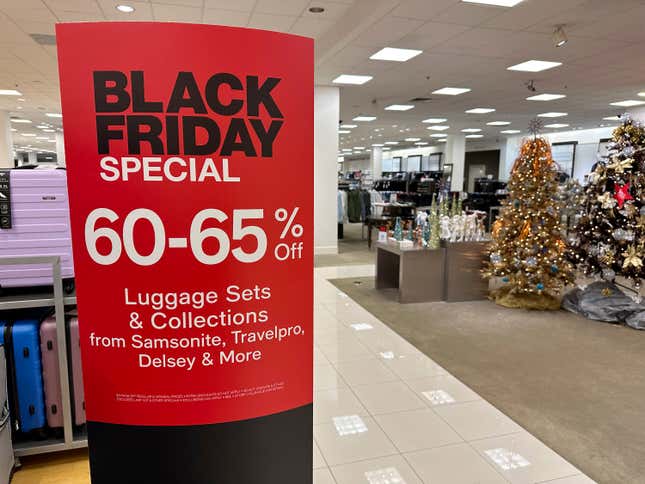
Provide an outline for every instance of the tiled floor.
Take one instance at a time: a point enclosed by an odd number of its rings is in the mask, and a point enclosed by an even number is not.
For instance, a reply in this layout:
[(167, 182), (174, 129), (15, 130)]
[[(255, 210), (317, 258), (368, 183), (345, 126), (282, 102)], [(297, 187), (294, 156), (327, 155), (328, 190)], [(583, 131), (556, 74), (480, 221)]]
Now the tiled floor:
[(332, 278), (369, 276), (373, 274), (373, 265), (316, 268), (315, 322), (314, 484), (474, 484), (519, 483), (586, 484), (594, 482), (404, 340), (327, 281)]

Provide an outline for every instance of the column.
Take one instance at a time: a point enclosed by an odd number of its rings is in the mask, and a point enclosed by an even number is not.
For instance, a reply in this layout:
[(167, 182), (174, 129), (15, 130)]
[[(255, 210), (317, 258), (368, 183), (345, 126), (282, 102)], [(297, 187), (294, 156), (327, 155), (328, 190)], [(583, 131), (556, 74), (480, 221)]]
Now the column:
[(316, 254), (334, 254), (338, 252), (337, 179), (337, 164), (339, 144), (338, 131), (340, 111), (339, 92), (338, 87), (315, 86), (314, 165), (314, 248)]
[(466, 150), (466, 142), (465, 135), (450, 135), (447, 139), (445, 155), (444, 154), (445, 161), (444, 163), (453, 165), (451, 191), (464, 191), (465, 154)]
[(371, 160), (370, 158), (371, 164), (370, 168), (371, 170), (373, 179), (376, 180), (380, 178), (382, 173), (382, 166), (383, 154), (382, 147), (373, 147), (371, 153)]
[(9, 113), (5, 111), (0, 111), (0, 168), (14, 168), (13, 151), (13, 147), (10, 118)]
[(57, 132), (55, 137), (56, 141), (57, 164), (62, 167), (66, 167), (65, 149), (64, 140), (64, 136), (62, 132)]
[(38, 163), (37, 158), (37, 152), (32, 150), (28, 152), (28, 164), (32, 165)]

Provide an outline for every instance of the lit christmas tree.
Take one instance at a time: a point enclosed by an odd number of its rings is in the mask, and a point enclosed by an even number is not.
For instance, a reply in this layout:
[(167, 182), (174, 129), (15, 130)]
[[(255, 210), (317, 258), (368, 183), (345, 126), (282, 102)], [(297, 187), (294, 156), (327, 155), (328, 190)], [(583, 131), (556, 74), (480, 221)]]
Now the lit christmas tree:
[(562, 237), (562, 229), (560, 220), (561, 204), (558, 199), (558, 187), (556, 167), (548, 141), (537, 136), (539, 122), (532, 127), (536, 136), (525, 142), (512, 170), (508, 186), (509, 197), (503, 204), (503, 209), (493, 228), (493, 240), (490, 250), (490, 261), (485, 264), (484, 277), (501, 277), (504, 285), (491, 295), (498, 304), (508, 307), (532, 309), (558, 309), (560, 305), (560, 295), (565, 285), (574, 282), (574, 272), (572, 264), (566, 260), (566, 247)]
[(615, 132), (608, 162), (600, 162), (590, 177), (578, 223), (569, 239), (572, 248), (571, 259), (588, 275), (600, 276), (607, 281), (612, 281), (619, 275), (629, 280), (637, 293), (645, 276), (645, 207), (644, 203), (645, 191), (645, 128), (628, 118)]

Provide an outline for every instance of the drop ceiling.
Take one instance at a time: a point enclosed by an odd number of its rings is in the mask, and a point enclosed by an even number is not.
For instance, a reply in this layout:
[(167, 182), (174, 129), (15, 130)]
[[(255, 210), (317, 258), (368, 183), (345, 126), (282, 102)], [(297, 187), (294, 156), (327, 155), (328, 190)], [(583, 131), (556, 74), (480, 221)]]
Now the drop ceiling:
[[(377, 116), (375, 122), (363, 123), (342, 138), (341, 147), (361, 146), (413, 137), (436, 143), (423, 118), (447, 118), (448, 134), (455, 134), (466, 128), (481, 128), (485, 141), (503, 138), (501, 130), (516, 129), (525, 132), (529, 121), (538, 114), (553, 111), (569, 113), (557, 121), (578, 128), (598, 127), (604, 117), (619, 114), (622, 108), (609, 106), (613, 102), (637, 98), (645, 89), (645, 63), (641, 62), (645, 33), (641, 23), (645, 16), (645, 0), (525, 0), (514, 8), (494, 7), (451, 0), (156, 0), (146, 1), (110, 0), (0, 0), (0, 89), (19, 89), (24, 100), (0, 95), (0, 109), (9, 110), (13, 116), (33, 120), (31, 125), (21, 124), (15, 133), (15, 144), (34, 143), (33, 137), (21, 138), (20, 133), (42, 134), (35, 126), (44, 121), (60, 129), (60, 120), (45, 117), (46, 112), (60, 112), (55, 45), (42, 45), (43, 36), (53, 35), (55, 22), (117, 20), (179, 21), (254, 27), (311, 36), (316, 39), (316, 83), (328, 85), (341, 74), (370, 75), (374, 79), (363, 86), (341, 86), (341, 117), (346, 123), (358, 115)], [(404, 63), (368, 59), (385, 46), (423, 50), (422, 54)], [(563, 66), (537, 73), (507, 71), (508, 67), (533, 59), (560, 62)], [(555, 48), (551, 33), (563, 23), (570, 42), (561, 48)], [(471, 92), (457, 96), (440, 96), (431, 93), (446, 86), (470, 88)], [(542, 93), (564, 94), (568, 97), (550, 102), (526, 101), (527, 97)], [(385, 107), (395, 104), (412, 104), (416, 107), (408, 111), (385, 111)], [(124, 3), (136, 7), (133, 14), (118, 13), (115, 5)], [(484, 107), (496, 109), (490, 114), (465, 114), (467, 110)], [(309, 7), (325, 7), (323, 14), (309, 13)], [(494, 121), (510, 121), (509, 126), (487, 126)], [(532, 80), (537, 92), (531, 92), (525, 85)], [(410, 101), (423, 96), (428, 101)], [(40, 44), (33, 36), (40, 33)]]

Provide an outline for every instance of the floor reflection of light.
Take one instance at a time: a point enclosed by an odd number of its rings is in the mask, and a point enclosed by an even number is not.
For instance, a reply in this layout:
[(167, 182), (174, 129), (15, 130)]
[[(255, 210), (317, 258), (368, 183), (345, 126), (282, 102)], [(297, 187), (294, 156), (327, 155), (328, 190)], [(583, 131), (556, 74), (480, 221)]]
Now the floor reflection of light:
[(365, 476), (369, 484), (405, 484), (406, 482), (399, 473), (396, 468), (392, 467), (371, 471), (365, 472)]
[(369, 330), (373, 329), (373, 326), (367, 323), (354, 323), (356, 324), (351, 324), (351, 326), (354, 330), (358, 331), (362, 331)]
[(384, 359), (391, 360), (395, 359), (395, 353), (392, 351), (385, 351), (379, 353), (382, 358)]
[(497, 448), (495, 449), (486, 450), (485, 453), (493, 462), (503, 470), (509, 470), (523, 468), (531, 465), (530, 462), (521, 455), (504, 448)]
[(368, 432), (368, 428), (362, 419), (357, 415), (334, 417), (333, 421), (337, 431), (340, 436), (353, 435)]
[(431, 391), (422, 392), (423, 396), (427, 399), (434, 405), (443, 405), (457, 402), (450, 394), (445, 391), (441, 390), (435, 390)]

